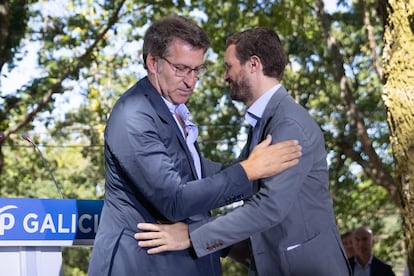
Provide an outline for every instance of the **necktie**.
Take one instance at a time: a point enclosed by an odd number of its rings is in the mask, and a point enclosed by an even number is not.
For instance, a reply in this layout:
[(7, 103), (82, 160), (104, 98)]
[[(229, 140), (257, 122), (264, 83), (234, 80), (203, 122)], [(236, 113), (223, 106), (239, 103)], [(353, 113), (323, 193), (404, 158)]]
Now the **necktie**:
[(254, 127), (252, 128), (251, 129), (251, 139), (249, 147), (249, 152), (251, 152), (255, 146), (259, 143), (259, 137), (260, 123), (260, 119), (258, 119)]

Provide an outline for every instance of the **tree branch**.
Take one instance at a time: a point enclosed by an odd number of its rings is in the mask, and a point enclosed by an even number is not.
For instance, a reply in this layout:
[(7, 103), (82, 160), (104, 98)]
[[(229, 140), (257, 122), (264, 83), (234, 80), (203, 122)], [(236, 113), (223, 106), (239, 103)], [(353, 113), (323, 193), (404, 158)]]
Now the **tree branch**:
[[(359, 0), (359, 4), (361, 11), (362, 16), (362, 20), (364, 27), (365, 27), (371, 53), (371, 55), (373, 59), (373, 63), (374, 69), (378, 76), (381, 81), (383, 78), (383, 70), (377, 55), (377, 49), (378, 45), (377, 45), (375, 40), (373, 31), (373, 27), (370, 22), (370, 15), (366, 8), (366, 4), (364, 0)], [(372, 13), (374, 13), (373, 16), (375, 16), (375, 10), (371, 9)]]
[[(347, 149), (343, 149), (351, 159), (361, 165), (365, 173), (376, 183), (386, 188), (396, 204), (400, 205), (399, 199), (394, 181), (392, 177), (388, 172), (372, 145), (372, 141), (369, 137), (363, 115), (356, 104), (344, 70), (344, 61), (335, 40), (330, 34), (330, 25), (329, 20), (324, 11), (324, 5), (322, 0), (316, 0), (318, 18), (322, 21), (323, 35), (325, 39), (333, 61), (333, 71), (335, 80), (339, 83), (341, 93), (350, 127), (350, 135), (352, 137), (352, 133), (356, 133), (356, 139), (352, 138), (352, 142), (353, 146), (355, 144), (357, 139), (361, 144), (362, 153), (357, 152), (351, 147)], [(369, 162), (364, 161), (360, 154), (363, 153), (368, 157)]]
[[(119, 4), (112, 15), (104, 29), (98, 34), (94, 41), (85, 51), (82, 55), (74, 59), (74, 60), (78, 61), (73, 64), (74, 65), (69, 67), (62, 73), (57, 82), (54, 83), (51, 87), (47, 89), (45, 94), (42, 99), (33, 110), (26, 115), (23, 120), (18, 123), (4, 132), (5, 137), (8, 137), (9, 135), (18, 131), (25, 126), (34, 119), (36, 115), (44, 109), (52, 100), (52, 95), (56, 93), (61, 93), (63, 81), (76, 72), (78, 72), (84, 64), (87, 59), (92, 55), (94, 49), (96, 49), (98, 44), (103, 40), (105, 35), (117, 22), (119, 18), (119, 14), (126, 0), (122, 0)], [(28, 91), (38, 88), (35, 87), (29, 87), (27, 90)]]

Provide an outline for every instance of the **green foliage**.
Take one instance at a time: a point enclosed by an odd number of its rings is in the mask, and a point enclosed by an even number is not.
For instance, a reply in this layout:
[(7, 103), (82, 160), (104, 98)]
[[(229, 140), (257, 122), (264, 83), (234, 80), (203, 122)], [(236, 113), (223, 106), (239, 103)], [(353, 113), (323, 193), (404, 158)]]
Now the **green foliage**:
[(62, 258), (64, 261), (63, 271), (63, 275), (68, 276), (86, 276), (88, 268), (88, 261), (90, 258), (91, 252), (91, 248), (85, 247), (70, 247), (68, 248), (63, 248), (62, 253)]
[(242, 276), (247, 275), (247, 268), (229, 258), (222, 258), (221, 262), (222, 264), (222, 275), (227, 276), (225, 275), (232, 276)]

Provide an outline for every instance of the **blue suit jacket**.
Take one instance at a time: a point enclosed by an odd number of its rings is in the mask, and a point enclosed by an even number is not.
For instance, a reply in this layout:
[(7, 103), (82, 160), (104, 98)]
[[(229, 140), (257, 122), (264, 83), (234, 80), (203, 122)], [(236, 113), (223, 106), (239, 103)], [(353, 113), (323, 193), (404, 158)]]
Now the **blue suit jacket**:
[[(337, 276), (350, 275), (350, 269), (347, 262), (335, 221), (332, 203), (328, 186), (328, 173), (325, 146), (323, 136), (320, 128), (309, 115), (307, 111), (295, 102), (282, 86), (275, 93), (266, 107), (260, 124), (260, 136), (262, 140), (267, 134), (272, 134), (273, 143), (290, 139), (297, 139), (302, 147), (302, 155), (299, 164), (277, 175), (256, 182), (257, 193), (241, 207), (198, 227), (190, 226), (190, 234), (193, 246), (198, 256), (204, 256), (240, 241), (250, 238), (251, 248), (259, 276), (288, 275)], [(241, 155), (242, 160), (248, 156), (249, 140)]]
[[(370, 276), (395, 276), (391, 266), (388, 264), (373, 256), (370, 267)], [(352, 271), (354, 271), (356, 262), (354, 257), (350, 258), (349, 257), (349, 262), (352, 269)]]
[[(252, 195), (252, 188), (242, 167), (238, 164), (225, 168), (219, 174), (196, 181), (196, 172), (188, 148), (176, 123), (160, 95), (145, 77), (122, 95), (113, 108), (105, 130), (105, 193), (104, 204), (92, 254), (88, 274), (92, 276), (113, 275), (119, 276), (128, 275), (220, 275), (220, 264), (218, 254), (197, 259), (191, 250), (164, 253), (155, 255), (147, 255), (146, 250), (138, 247), (133, 235), (138, 231), (137, 226), (138, 222), (177, 221), (184, 221), (190, 224), (201, 221), (209, 217), (209, 210), (219, 207)], [(220, 164), (202, 159), (202, 175), (211, 175), (222, 168)]]

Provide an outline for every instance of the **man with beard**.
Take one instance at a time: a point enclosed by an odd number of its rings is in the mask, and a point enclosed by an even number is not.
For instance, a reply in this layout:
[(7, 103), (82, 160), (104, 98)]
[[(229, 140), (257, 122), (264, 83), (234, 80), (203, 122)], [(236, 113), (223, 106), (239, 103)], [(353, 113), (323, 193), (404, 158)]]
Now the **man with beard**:
[[(304, 108), (297, 104), (280, 83), (286, 63), (286, 57), (278, 35), (271, 29), (259, 27), (235, 34), (227, 40), (225, 58), (225, 80), (229, 83), (231, 98), (247, 105), (246, 119), (252, 127), (247, 143), (241, 154), (240, 159), (248, 158), (251, 148), (270, 133), (274, 142), (290, 139), (297, 139), (302, 147), (302, 155), (297, 166), (291, 168), (277, 175), (254, 181), (255, 195), (241, 206), (202, 225), (178, 223), (170, 225), (139, 223), (138, 228), (143, 231), (135, 234), (139, 247), (152, 247), (146, 252), (150, 254), (192, 247), (199, 258), (239, 242), (235, 248), (243, 248), (241, 241), (247, 240), (245, 248), (250, 248), (249, 275), (269, 276), (274, 275), (298, 275), (339, 276), (351, 274), (335, 221), (332, 200), (329, 193), (327, 159), (323, 135), (319, 127)], [(229, 255), (245, 263), (245, 257), (236, 254), (231, 250)]]

